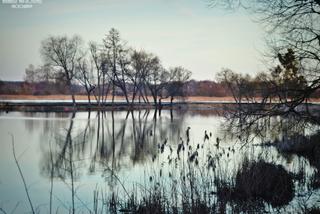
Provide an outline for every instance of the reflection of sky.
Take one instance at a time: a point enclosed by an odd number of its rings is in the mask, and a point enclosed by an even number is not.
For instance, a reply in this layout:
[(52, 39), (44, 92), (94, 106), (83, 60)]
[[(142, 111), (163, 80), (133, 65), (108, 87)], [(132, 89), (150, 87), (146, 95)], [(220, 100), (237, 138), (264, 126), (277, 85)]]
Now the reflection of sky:
[[(176, 157), (176, 150), (181, 136), (186, 142), (185, 129), (190, 126), (190, 144), (194, 150), (197, 144), (204, 145), (204, 148), (199, 150), (199, 155), (204, 159), (199, 159), (200, 163), (206, 160), (208, 154), (221, 157), (214, 162), (219, 169), (231, 175), (235, 173), (244, 157), (255, 159), (259, 156), (268, 161), (283, 165), (288, 171), (297, 172), (302, 163), (306, 168), (306, 173), (311, 175), (313, 171), (308, 163), (303, 159), (293, 156), (288, 159), (281, 155), (273, 149), (264, 150), (265, 147), (250, 146), (240, 150), (241, 145), (230, 139), (223, 139), (224, 134), (221, 130), (221, 125), (225, 123), (224, 119), (215, 115), (183, 114), (174, 113), (173, 123), (170, 119), (170, 112), (163, 110), (161, 118), (157, 118), (156, 127), (153, 118), (153, 111), (151, 111), (146, 121), (143, 118), (144, 112), (142, 110), (140, 124), (138, 112), (134, 112), (136, 127), (146, 127), (148, 131), (145, 135), (146, 141), (144, 145), (142, 154), (138, 155), (139, 160), (134, 165), (130, 159), (134, 156), (135, 146), (133, 139), (133, 120), (131, 115), (125, 120), (127, 112), (115, 112), (115, 132), (120, 133), (121, 127), (126, 124), (123, 149), (121, 150), (120, 141), (121, 137), (116, 137), (116, 144), (115, 149), (117, 158), (116, 163), (120, 165), (116, 172), (122, 183), (129, 189), (135, 184), (148, 184), (149, 176), (143, 177), (151, 172), (159, 172), (160, 167), (164, 166), (163, 175), (168, 177), (168, 171), (177, 172), (173, 165), (168, 166), (169, 144), (173, 149), (173, 157)], [(21, 113), (13, 112), (6, 115), (1, 116), (0, 125), (1, 146), (0, 155), (0, 206), (11, 210), (15, 205), (17, 201), (22, 201), (18, 209), (29, 210), (22, 183), (12, 156), (11, 139), (8, 133), (13, 133), (15, 137), (16, 152), (26, 180), (30, 185), (29, 190), (35, 205), (43, 205), (42, 210), (48, 209), (49, 193), (49, 177), (40, 171), (48, 157), (48, 145), (51, 140), (53, 151), (59, 151), (58, 143), (60, 138), (64, 139), (70, 123), (66, 115), (39, 113)], [(96, 163), (96, 170), (93, 174), (89, 172), (89, 167), (92, 162), (95, 151), (101, 151), (96, 147), (97, 127), (98, 120), (95, 112), (91, 112), (90, 127), (88, 137), (82, 151), (75, 148), (82, 148), (81, 139), (87, 124), (87, 113), (81, 112), (76, 114), (72, 132), (75, 157), (76, 174), (80, 175), (76, 183), (78, 195), (86, 204), (92, 205), (93, 190), (97, 187), (104, 190), (108, 190), (108, 173), (104, 173), (104, 167)], [(66, 185), (71, 185), (68, 178), (66, 184), (57, 179), (54, 184), (54, 206), (62, 206), (60, 200), (70, 207), (71, 196), (70, 191)], [(106, 118), (104, 122), (105, 141), (107, 150), (112, 148), (111, 138), (112, 122), (110, 112), (106, 112)], [(157, 156), (153, 165), (151, 164), (152, 154), (158, 154), (158, 145), (163, 142), (167, 136), (169, 140), (163, 154)], [(213, 136), (209, 141), (203, 142), (205, 130)], [(215, 148), (216, 137), (222, 138), (220, 148)], [(107, 166), (111, 168), (112, 160), (108, 157)], [(234, 154), (228, 150), (229, 146), (237, 151)], [(122, 188), (119, 184), (115, 189), (123, 193)], [(84, 206), (76, 199), (78, 207)], [(153, 136), (150, 135), (150, 130), (153, 130)], [(103, 133), (100, 132), (100, 140)], [(186, 147), (185, 156), (188, 150)], [(251, 144), (260, 142), (256, 141)]]
[(42, 62), (39, 53), (40, 41), (50, 34), (65, 34), (69, 35), (80, 34), (86, 41), (93, 40), (99, 42), (112, 26), (117, 28), (129, 45), (139, 49), (145, 49), (159, 55), (165, 66), (173, 66), (180, 65), (192, 70), (196, 79), (213, 79), (215, 73), (225, 66), (240, 72), (255, 72), (261, 69), (258, 50), (261, 51), (262, 32), (258, 25), (251, 20), (247, 14), (226, 12), (208, 8), (206, 0), (92, 0), (67, 1), (59, 0), (52, 1), (44, 0), (41, 5), (36, 5), (31, 9), (12, 9), (7, 5), (0, 4), (0, 27), (1, 31), (0, 42), (0, 79), (22, 79), (25, 67), (30, 63), (38, 65)]

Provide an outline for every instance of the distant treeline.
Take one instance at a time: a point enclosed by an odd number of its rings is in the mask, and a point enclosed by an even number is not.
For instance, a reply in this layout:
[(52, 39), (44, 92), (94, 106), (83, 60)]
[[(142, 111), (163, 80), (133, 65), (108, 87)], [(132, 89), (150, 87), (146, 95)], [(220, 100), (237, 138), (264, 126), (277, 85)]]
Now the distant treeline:
[[(31, 83), (26, 81), (0, 81), (0, 94), (15, 95), (55, 95), (59, 94), (66, 95), (70, 95), (70, 91), (68, 87), (63, 83), (58, 81), (54, 82), (49, 81), (49, 82), (44, 81)], [(204, 96), (219, 97), (232, 96), (229, 90), (220, 83), (213, 81), (206, 80), (202, 81), (190, 80), (183, 85), (184, 96)], [(72, 86), (74, 91), (76, 95), (86, 95), (86, 92), (82, 85), (73, 84)], [(117, 90), (115, 95), (123, 95), (121, 90)], [(131, 87), (128, 87), (130, 93)]]

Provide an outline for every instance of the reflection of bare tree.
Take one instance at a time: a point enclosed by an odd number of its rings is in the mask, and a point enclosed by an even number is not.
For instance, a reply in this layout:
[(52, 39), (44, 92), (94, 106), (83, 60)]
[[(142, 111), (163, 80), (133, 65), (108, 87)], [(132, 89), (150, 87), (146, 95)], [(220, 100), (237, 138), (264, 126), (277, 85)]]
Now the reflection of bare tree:
[(42, 173), (49, 176), (51, 178), (59, 178), (65, 181), (70, 178), (71, 185), (70, 190), (71, 190), (72, 206), (72, 213), (75, 213), (75, 190), (74, 181), (76, 178), (76, 170), (74, 156), (74, 145), (73, 141), (72, 132), (74, 124), (74, 118), (77, 113), (73, 112), (71, 117), (69, 126), (66, 131), (66, 135), (62, 138), (57, 136), (55, 143), (56, 151), (51, 151), (51, 141), (50, 144), (50, 154), (45, 156), (45, 162), (42, 168)]
[(71, 183), (72, 203), (72, 213), (75, 213), (75, 209), (74, 198), (75, 194), (74, 181), (75, 176), (74, 171), (75, 165), (74, 167), (73, 156), (73, 143), (71, 134), (74, 122), (73, 119), (75, 116), (75, 112), (74, 112), (70, 121), (70, 124), (68, 129), (67, 132), (64, 143), (62, 147), (62, 151), (56, 158), (54, 162), (55, 168), (54, 166), (54, 171), (56, 174), (56, 176), (61, 177), (64, 181), (67, 177), (69, 173)]
[(298, 134), (304, 134), (310, 131), (315, 131), (319, 129), (319, 124), (315, 121), (307, 117), (301, 117), (295, 114), (290, 114), (283, 116), (269, 116), (258, 114), (250, 114), (242, 112), (234, 112), (226, 115), (226, 121), (228, 122), (223, 124), (227, 137), (240, 140), (242, 142), (251, 142), (255, 139), (259, 139), (263, 141), (273, 141), (273, 140)]
[[(141, 111), (139, 111), (138, 113), (138, 117), (136, 120), (134, 113), (135, 112), (131, 112), (132, 118), (133, 135), (134, 147), (134, 153), (132, 157), (132, 162), (135, 163), (139, 161), (144, 159), (144, 154), (149, 151), (152, 151), (152, 146), (155, 144), (151, 144), (147, 142), (148, 140), (148, 132), (151, 128), (151, 124), (146, 123), (148, 122), (149, 111), (146, 111), (141, 117)], [(154, 124), (155, 128), (156, 126), (156, 121)]]
[[(30, 132), (37, 132), (42, 129), (44, 134), (46, 135), (50, 134), (50, 130), (54, 129), (56, 130), (60, 128), (66, 122), (63, 120), (56, 120), (53, 122), (49, 119), (53, 117), (61, 118), (65, 119), (69, 117), (70, 115), (69, 113), (63, 112), (58, 112), (54, 113), (50, 112), (20, 112), (23, 116), (29, 118), (23, 121), (25, 121), (25, 128)], [(43, 120), (38, 120), (38, 118), (46, 118)]]
[[(64, 133), (53, 133), (54, 139), (52, 142), (52, 162), (49, 154), (49, 148), (45, 148), (41, 168), (42, 172), (45, 176), (59, 178), (65, 181), (71, 179), (70, 187), (73, 197), (72, 203), (74, 204), (74, 197), (76, 197), (74, 190), (74, 181), (80, 178), (81, 171), (85, 169), (87, 164), (90, 173), (95, 173), (99, 170), (102, 170), (104, 176), (109, 179), (111, 186), (116, 182), (116, 174), (122, 169), (136, 164), (145, 163), (151, 160), (157, 153), (157, 145), (168, 138), (172, 142), (176, 142), (180, 135), (184, 118), (183, 114), (171, 121), (168, 112), (160, 117), (153, 117), (150, 110), (140, 110), (124, 112), (117, 111), (103, 112), (96, 112), (96, 118), (90, 118), (84, 123), (83, 120), (78, 120), (73, 113)], [(51, 170), (53, 166), (53, 175)], [(97, 122), (92, 122), (93, 119)]]

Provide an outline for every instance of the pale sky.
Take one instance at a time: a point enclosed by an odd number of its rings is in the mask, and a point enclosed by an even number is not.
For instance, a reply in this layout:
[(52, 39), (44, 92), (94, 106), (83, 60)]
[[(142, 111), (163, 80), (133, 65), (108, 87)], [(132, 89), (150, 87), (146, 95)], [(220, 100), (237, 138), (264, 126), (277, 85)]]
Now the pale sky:
[(129, 46), (151, 52), (159, 56), (165, 67), (182, 66), (194, 72), (192, 78), (199, 80), (213, 80), (217, 72), (224, 68), (229, 68), (237, 72), (252, 74), (263, 70), (264, 67), (261, 62), (265, 35), (261, 26), (252, 20), (250, 15), (239, 12), (229, 12), (213, 8), (209, 8), (206, 0), (42, 0), (42, 4), (36, 5), (28, 9), (15, 9), (1, 1), (0, 6), (0, 80), (23, 80), (25, 69), (29, 64), (41, 65), (42, 61), (39, 51), (41, 41), (49, 35), (80, 35), (85, 42), (92, 41), (101, 42), (103, 38), (108, 32), (113, 27), (119, 30), (122, 38), (127, 41)]

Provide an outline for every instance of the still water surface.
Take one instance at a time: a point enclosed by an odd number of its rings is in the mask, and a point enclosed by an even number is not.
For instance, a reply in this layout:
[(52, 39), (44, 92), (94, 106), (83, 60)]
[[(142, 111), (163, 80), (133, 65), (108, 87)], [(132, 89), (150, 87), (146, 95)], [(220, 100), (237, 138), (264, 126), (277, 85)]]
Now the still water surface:
[[(191, 162), (200, 174), (194, 179), (201, 179), (204, 173), (208, 176), (213, 178), (218, 175), (227, 181), (232, 180), (245, 160), (263, 160), (268, 163), (281, 166), (294, 177), (302, 174), (302, 179), (293, 179), (294, 189), (294, 197), (279, 207), (284, 210), (293, 212), (298, 210), (303, 200), (309, 197), (305, 204), (309, 207), (319, 206), (319, 202), (315, 198), (319, 196), (318, 187), (311, 188), (310, 184), (316, 177), (319, 167), (319, 159), (302, 154), (284, 151), (283, 147), (268, 146), (271, 142), (286, 141), (293, 136), (317, 136), (318, 127), (312, 124), (305, 124), (300, 128), (298, 123), (288, 129), (292, 122), (276, 118), (263, 125), (265, 134), (260, 135), (252, 130), (240, 130), (229, 126), (231, 122), (216, 112), (206, 111), (162, 111), (160, 116), (158, 112), (144, 110), (131, 112), (123, 111), (61, 113), (31, 113), (17, 112), (1, 113), (0, 118), (0, 134), (1, 138), (0, 161), (0, 208), (9, 213), (29, 213), (30, 209), (21, 178), (13, 157), (11, 134), (13, 135), (16, 154), (29, 190), (30, 197), (37, 212), (44, 213), (49, 213), (50, 190), (52, 189), (52, 209), (61, 213), (69, 213), (72, 206), (72, 192), (74, 196), (75, 209), (77, 213), (86, 213), (93, 210), (94, 203), (93, 199), (94, 191), (99, 191), (107, 197), (114, 192), (120, 199), (128, 196), (129, 191), (146, 188), (155, 179), (162, 180), (161, 184), (170, 186), (170, 179), (175, 176), (180, 177), (178, 172)], [(206, 187), (215, 194), (211, 197), (217, 198), (218, 187), (210, 186)], [(271, 212), (275, 210), (266, 202), (263, 208)]]

